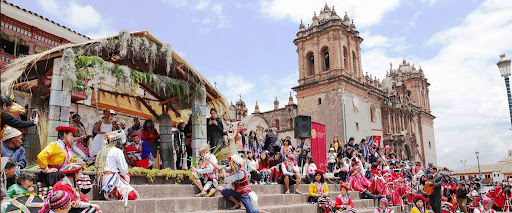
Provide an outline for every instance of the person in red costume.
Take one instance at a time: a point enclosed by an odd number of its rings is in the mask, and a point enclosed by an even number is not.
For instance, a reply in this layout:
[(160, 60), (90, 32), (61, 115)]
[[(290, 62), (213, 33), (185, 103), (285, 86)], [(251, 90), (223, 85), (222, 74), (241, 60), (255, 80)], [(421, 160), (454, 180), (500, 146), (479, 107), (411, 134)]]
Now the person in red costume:
[(486, 196), (492, 199), (492, 204), (493, 204), (492, 208), (497, 211), (505, 211), (503, 212), (511, 211), (511, 207), (510, 205), (512, 197), (511, 189), (511, 185), (507, 182), (503, 182), (502, 186), (496, 186), (490, 190), (486, 193)]
[(370, 193), (369, 189), (371, 185), (370, 181), (362, 174), (362, 168), (358, 166), (357, 168), (356, 166), (356, 170), (352, 170), (350, 171), (351, 175), (348, 181), (352, 189), (352, 190), (356, 191), (361, 192), (361, 198), (366, 199), (372, 199), (381, 198), (385, 196), (379, 195), (375, 195), (371, 193)]
[(151, 153), (151, 149), (150, 144), (146, 141), (141, 139), (139, 134), (137, 131), (133, 131), (130, 136), (133, 140), (133, 142), (124, 147), (125, 153), (126, 151), (128, 155), (128, 159), (131, 165), (135, 167), (148, 168), (148, 167), (153, 165), (154, 161), (154, 159)]
[(101, 213), (101, 207), (96, 204), (92, 204), (88, 201), (86, 197), (80, 190), (75, 181), (80, 180), (82, 174), (82, 170), (85, 165), (83, 162), (78, 162), (74, 163), (71, 163), (64, 166), (59, 171), (65, 175), (65, 177), (54, 185), (52, 190), (56, 191), (61, 190), (68, 193), (71, 197), (71, 205), (72, 209), (88, 210), (87, 212), (95, 212)]
[(352, 200), (350, 196), (348, 196), (348, 191), (350, 191), (350, 187), (344, 184), (341, 184), (340, 195), (339, 194), (336, 198), (335, 205), (335, 209), (340, 212), (346, 212), (352, 209), (353, 208), (353, 204)]

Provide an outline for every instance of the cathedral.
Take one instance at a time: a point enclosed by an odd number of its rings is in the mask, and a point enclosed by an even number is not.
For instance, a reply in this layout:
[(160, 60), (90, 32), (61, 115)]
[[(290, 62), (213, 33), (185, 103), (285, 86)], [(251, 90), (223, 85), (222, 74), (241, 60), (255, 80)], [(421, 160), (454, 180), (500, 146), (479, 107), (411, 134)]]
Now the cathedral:
[(292, 94), (290, 94), (288, 105), (280, 109), (277, 97), (274, 103), (274, 110), (266, 112), (260, 112), (257, 102), (253, 115), (246, 116), (247, 110), (242, 100), (231, 106), (232, 112), (231, 119), (243, 122), (248, 130), (256, 130), (259, 138), (264, 136), (263, 130), (270, 127), (277, 131), (280, 137), (293, 136), (293, 127), (295, 115), (311, 115), (312, 121), (326, 126), (327, 148), (332, 143), (332, 139), (336, 136), (343, 142), (347, 142), (349, 137), (354, 137), (357, 143), (362, 139), (372, 139), (382, 147), (389, 145), (391, 152), (396, 153), (399, 158), (404, 157), (414, 161), (420, 161), (425, 165), (430, 162), (437, 166), (437, 160), (433, 124), (435, 117), (431, 114), (429, 98), (429, 84), (421, 67), (418, 69), (405, 60), (394, 70), (392, 64), (384, 79), (379, 80), (361, 69), (361, 44), (363, 40), (353, 21), (346, 13), (342, 19), (335, 10), (326, 5), (317, 16), (315, 11), (311, 24), (306, 26), (301, 22), (294, 43), (297, 47), (299, 71), (298, 86), (291, 88), (296, 92), (297, 104), (293, 102)]
[(334, 9), (326, 5), (317, 17), (316, 11), (310, 25), (306, 26), (301, 22), (294, 43), (297, 47), (299, 71), (298, 86), (292, 88), (297, 94), (298, 115), (310, 115), (313, 122), (325, 124), (328, 147), (333, 137), (338, 136), (341, 141), (347, 141), (349, 137), (354, 137), (357, 142), (369, 136), (381, 136), (380, 146), (390, 145), (392, 152), (396, 153), (398, 157), (406, 157), (411, 160), (418, 160), (425, 164), (431, 162), (437, 165), (437, 160), (433, 124), (435, 117), (431, 114), (429, 98), (429, 84), (421, 67), (418, 69), (405, 60), (395, 69), (391, 66), (386, 76), (382, 81), (363, 72), (361, 68), (361, 44), (363, 40), (353, 21), (346, 13), (342, 19)]

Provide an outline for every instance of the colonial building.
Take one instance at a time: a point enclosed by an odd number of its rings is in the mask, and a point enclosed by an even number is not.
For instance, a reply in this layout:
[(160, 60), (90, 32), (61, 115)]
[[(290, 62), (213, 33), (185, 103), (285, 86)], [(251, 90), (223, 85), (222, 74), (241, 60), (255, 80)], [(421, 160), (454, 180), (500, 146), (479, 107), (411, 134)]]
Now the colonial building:
[(459, 180), (465, 179), (467, 180), (471, 177), (477, 177), (481, 174), (483, 183), (497, 182), (501, 182), (503, 179), (507, 179), (512, 178), (512, 150), (508, 150), (507, 157), (499, 161), (495, 164), (484, 165), (480, 165), (480, 169), (477, 165), (467, 168), (464, 168), (451, 174)]
[(70, 43), (81, 43), (90, 39), (86, 36), (81, 34), (30, 11), (21, 8), (4, 0), (1, 1), (1, 46), (0, 50), (2, 73), (4, 70), (4, 66), (8, 64), (14, 59), (20, 56), (29, 55), (45, 51), (61, 44)]
[(292, 88), (297, 94), (298, 115), (310, 115), (313, 122), (326, 125), (326, 133), (329, 144), (334, 136), (338, 136), (343, 141), (347, 141), (349, 137), (354, 137), (357, 142), (369, 136), (378, 136), (383, 137), (380, 146), (390, 145), (393, 152), (400, 156), (406, 156), (412, 160), (420, 160), (425, 164), (429, 162), (437, 164), (433, 125), (434, 117), (431, 113), (428, 92), (429, 84), (423, 73), (423, 69), (418, 70), (405, 61), (395, 70), (391, 68), (386, 77), (382, 82), (361, 69), (361, 45), (363, 41), (354, 23), (345, 12), (343, 19), (332, 9), (326, 5), (321, 11), (319, 15), (314, 14), (311, 25), (306, 26), (301, 22), (297, 36), (294, 43), (297, 47), (299, 70), (298, 86)]

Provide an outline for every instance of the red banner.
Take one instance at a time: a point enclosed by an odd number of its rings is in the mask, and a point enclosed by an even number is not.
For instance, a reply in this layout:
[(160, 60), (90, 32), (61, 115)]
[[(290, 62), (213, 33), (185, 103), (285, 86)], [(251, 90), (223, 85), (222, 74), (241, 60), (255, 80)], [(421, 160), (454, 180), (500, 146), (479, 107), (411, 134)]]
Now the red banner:
[(320, 124), (318, 123), (312, 122), (311, 125), (311, 156), (312, 156), (315, 163), (320, 170), (326, 171), (327, 167), (326, 156), (327, 158), (326, 142), (325, 125)]

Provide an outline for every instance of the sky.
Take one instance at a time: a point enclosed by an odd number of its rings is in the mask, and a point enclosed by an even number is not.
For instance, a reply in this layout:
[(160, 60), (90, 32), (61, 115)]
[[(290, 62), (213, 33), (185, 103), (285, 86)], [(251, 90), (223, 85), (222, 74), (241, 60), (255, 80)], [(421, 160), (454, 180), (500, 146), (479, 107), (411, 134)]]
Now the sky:
[(173, 49), (210, 80), (217, 83), (219, 89), (229, 101), (237, 102), (241, 95), (251, 113), (257, 100), (262, 111), (271, 110), (276, 96), (283, 107), (287, 102), (291, 88), (298, 85), (298, 61), (294, 40), (301, 20), (310, 25), (314, 11), (318, 13), (325, 3), (334, 8), (341, 17), (346, 11), (363, 37), (361, 62), (363, 70), (382, 80), (391, 62), (396, 67), (404, 58), (417, 67), (421, 66), (430, 84), (430, 101), (433, 115), (438, 159), (439, 164), (454, 169), (462, 168), (461, 160), (467, 160), (467, 165), (476, 165), (475, 150), (479, 149), (481, 164), (492, 164), (505, 157), (508, 149), (512, 149), (512, 134), (505, 85), (496, 65), (500, 54), (505, 53), (512, 59), (512, 2), (508, 0), (277, 0), (152, 0), (146, 1), (98, 0), (8, 0), (19, 6), (37, 13), (93, 38), (115, 34), (122, 30), (133, 31), (147, 29), (162, 42), (171, 44)]

